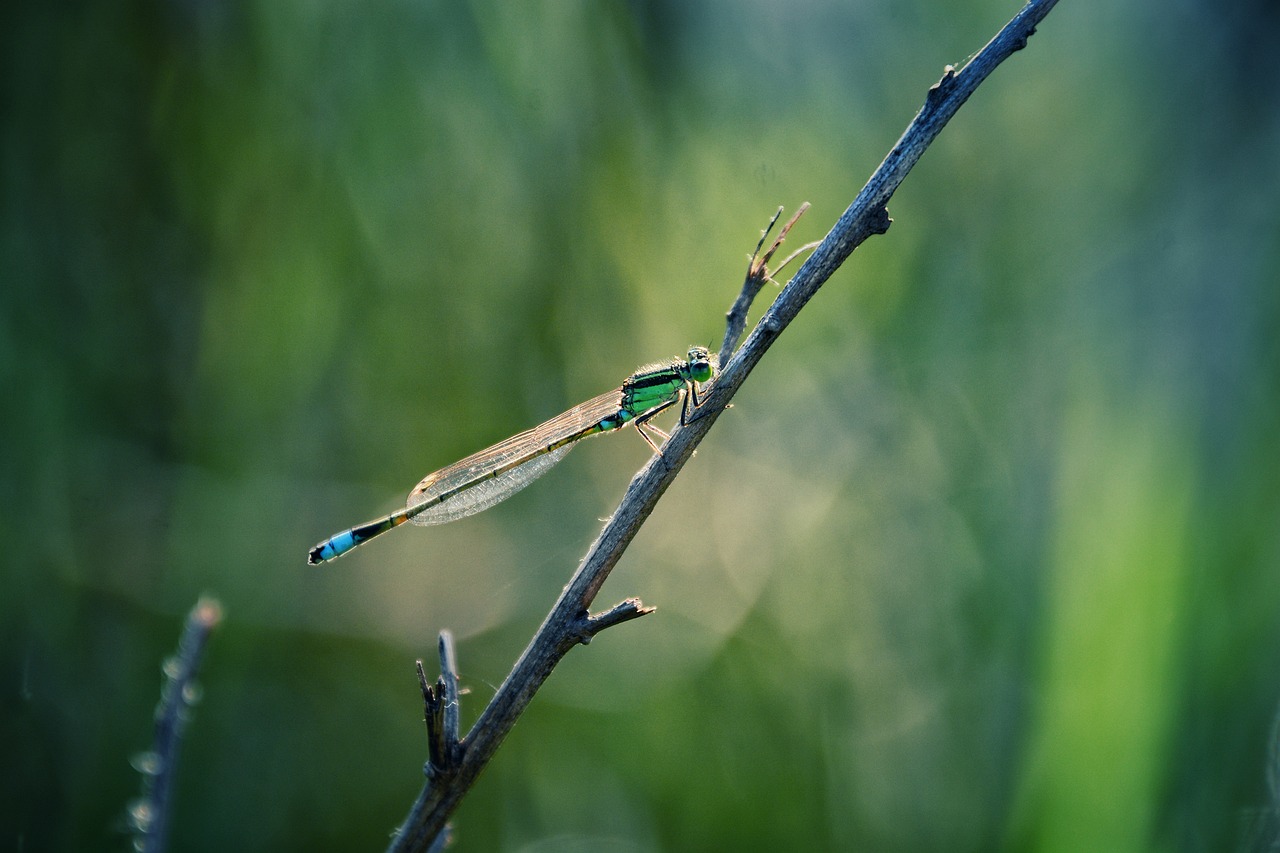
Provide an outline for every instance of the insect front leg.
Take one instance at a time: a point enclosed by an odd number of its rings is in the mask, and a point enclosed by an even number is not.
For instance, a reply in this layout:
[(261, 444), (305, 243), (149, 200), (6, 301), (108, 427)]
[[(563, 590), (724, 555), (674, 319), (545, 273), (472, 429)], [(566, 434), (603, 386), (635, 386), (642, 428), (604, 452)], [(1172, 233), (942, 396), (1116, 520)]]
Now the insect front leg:
[(700, 406), (701, 402), (698, 397), (698, 391), (696, 383), (691, 382), (687, 386), (683, 398), (680, 422), (681, 426), (685, 426), (689, 421), (688, 415)]

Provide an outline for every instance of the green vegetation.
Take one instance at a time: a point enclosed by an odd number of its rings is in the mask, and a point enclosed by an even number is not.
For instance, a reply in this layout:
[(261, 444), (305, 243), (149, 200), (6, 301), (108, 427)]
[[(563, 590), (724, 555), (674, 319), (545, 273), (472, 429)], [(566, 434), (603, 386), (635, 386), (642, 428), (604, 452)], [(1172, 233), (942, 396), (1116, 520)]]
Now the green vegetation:
[[(587, 443), (533, 488), (473, 519), (401, 533), (323, 569), (306, 566), (306, 548), (352, 522), (394, 509), (425, 474), (614, 387), (637, 366), (717, 343), (751, 249), (776, 206), (813, 202), (790, 241), (818, 239), (896, 140), (943, 67), (972, 53), (1016, 11), (1016, 4), (301, 3), (20, 4), (1, 27), (0, 444), (0, 729), (5, 735), (0, 848), (123, 849), (125, 806), (140, 786), (127, 758), (148, 747), (162, 661), (199, 594), (217, 595), (227, 616), (207, 651), (201, 702), (185, 743), (172, 826), (174, 850), (379, 849), (418, 791), (426, 748), (413, 658), (432, 659), (441, 627), (457, 636), (467, 726), (515, 660), (649, 448), (636, 438)], [(1271, 733), (1280, 703), (1280, 122), (1270, 64), (1280, 22), (1260, 9), (1087, 1), (1063, 4), (957, 115), (889, 206), (896, 224), (857, 252), (772, 350), (673, 487), (602, 592), (600, 607), (635, 594), (659, 611), (568, 655), (457, 815), (458, 850), (1212, 851), (1271, 848), (1280, 832), (1267, 774), (1279, 772)]]

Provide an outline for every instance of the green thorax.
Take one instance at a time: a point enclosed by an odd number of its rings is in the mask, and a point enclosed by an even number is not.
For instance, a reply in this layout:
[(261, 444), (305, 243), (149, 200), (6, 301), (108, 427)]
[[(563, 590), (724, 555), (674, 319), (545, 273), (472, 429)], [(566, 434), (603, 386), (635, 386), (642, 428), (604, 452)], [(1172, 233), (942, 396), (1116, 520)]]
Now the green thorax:
[(714, 365), (707, 350), (701, 347), (692, 347), (689, 351), (687, 361), (675, 360), (669, 363), (650, 366), (639, 370), (625, 381), (622, 387), (621, 412), (629, 420), (655, 408), (671, 405), (679, 399), (681, 392), (695, 384), (708, 381), (714, 374)]

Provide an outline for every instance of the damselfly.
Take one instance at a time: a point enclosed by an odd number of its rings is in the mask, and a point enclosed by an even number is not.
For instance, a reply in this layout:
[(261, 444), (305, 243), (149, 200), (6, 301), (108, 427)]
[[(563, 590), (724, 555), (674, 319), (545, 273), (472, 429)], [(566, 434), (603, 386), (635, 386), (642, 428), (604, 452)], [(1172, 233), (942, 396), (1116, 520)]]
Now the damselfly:
[(686, 358), (643, 367), (628, 378), (621, 387), (579, 405), (544, 423), (503, 441), (425, 477), (410, 493), (405, 508), (382, 518), (352, 528), (332, 536), (309, 550), (308, 563), (315, 565), (338, 557), (371, 539), (408, 522), (423, 525), (443, 524), (477, 513), (503, 501), (539, 477), (564, 457), (577, 441), (595, 434), (617, 430), (632, 422), (655, 452), (660, 452), (650, 433), (666, 438), (666, 434), (648, 422), (652, 417), (682, 401), (681, 424), (698, 404), (698, 387), (714, 376), (717, 364), (705, 347), (690, 347)]

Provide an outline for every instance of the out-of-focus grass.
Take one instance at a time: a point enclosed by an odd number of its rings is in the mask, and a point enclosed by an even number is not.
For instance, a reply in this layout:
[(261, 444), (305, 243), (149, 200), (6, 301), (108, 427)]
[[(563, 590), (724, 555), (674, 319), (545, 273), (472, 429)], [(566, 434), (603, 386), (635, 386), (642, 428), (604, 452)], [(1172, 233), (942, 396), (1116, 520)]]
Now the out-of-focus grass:
[[(123, 845), (123, 808), (138, 788), (127, 757), (147, 745), (160, 663), (197, 595), (216, 593), (228, 615), (205, 663), (205, 699), (189, 732), (173, 825), (175, 849), (348, 849), (380, 844), (417, 791), (425, 751), (413, 664), (445, 626), (458, 635), (469, 721), (503, 677), (648, 450), (632, 436), (594, 439), (520, 497), (457, 525), (400, 532), (317, 573), (302, 558), (320, 537), (394, 506), (421, 475), (615, 385), (637, 365), (715, 341), (759, 231), (778, 204), (814, 203), (792, 239), (817, 239), (896, 139), (945, 63), (961, 61), (1017, 10), (982, 2), (951, 8), (833, 4), (386, 4), (339, 9), (278, 2), (16, 8), (3, 32), (0, 378), (8, 404), (0, 421), (2, 727), (12, 745), (0, 802), (0, 837), (29, 849), (91, 849)], [(1280, 694), (1280, 384), (1276, 89), (1263, 83), (1277, 22), (1266, 7), (1064, 4), (964, 108), (892, 202), (893, 228), (861, 249), (775, 347), (664, 500), (605, 589), (600, 604), (637, 594), (660, 610), (568, 656), (457, 817), (461, 849), (1221, 850), (1275, 843), (1270, 730)]]
[[(1130, 411), (1107, 416), (1097, 411), (1070, 411), (1064, 430), (1055, 535), (1050, 563), (1039, 678), (1033, 712), (1034, 734), (1021, 784), (1022, 803), (1016, 826), (1044, 850), (1146, 850), (1158, 825), (1164, 773), (1174, 750), (1175, 709), (1168, 700), (1184, 686), (1178, 660), (1185, 647), (1190, 562), (1188, 552), (1196, 474), (1188, 468), (1191, 457), (1176, 420), (1160, 404), (1138, 398)], [(1089, 394), (1079, 407), (1095, 408), (1096, 395)]]

